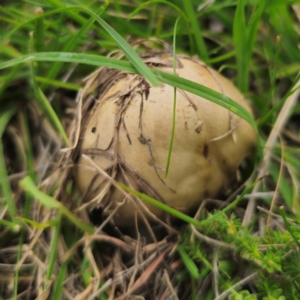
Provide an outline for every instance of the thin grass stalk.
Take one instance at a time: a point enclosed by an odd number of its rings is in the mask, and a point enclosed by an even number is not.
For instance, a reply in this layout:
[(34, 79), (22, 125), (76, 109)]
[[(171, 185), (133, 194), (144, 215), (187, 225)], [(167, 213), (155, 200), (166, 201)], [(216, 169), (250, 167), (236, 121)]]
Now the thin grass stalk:
[(138, 197), (143, 200), (153, 205), (178, 218), (190, 224), (192, 224), (196, 226), (200, 224), (199, 221), (198, 221), (183, 213), (159, 201), (147, 195), (134, 190), (129, 187), (124, 185), (120, 183), (114, 183), (118, 186), (125, 191), (133, 195)]
[(2, 137), (6, 127), (9, 121), (16, 111), (16, 107), (11, 106), (13, 107), (8, 108), (5, 112), (0, 115), (0, 187), (1, 185), (3, 195), (6, 202), (9, 214), (14, 223), (15, 221), (15, 217), (17, 210), (13, 195), (8, 177), (6, 166), (4, 158), (4, 149), (2, 141)]
[(179, 13), (180, 16), (187, 22), (188, 22), (188, 19), (186, 15), (183, 10), (182, 10), (177, 6), (173, 3), (168, 1), (162, 0), (152, 0), (145, 2), (140, 5), (132, 12), (130, 14), (128, 18), (128, 22), (129, 21), (144, 8), (149, 5), (151, 4), (160, 3), (165, 4), (172, 8)]
[[(44, 38), (45, 34), (44, 25), (44, 18), (38, 18), (35, 23), (35, 50), (38, 52), (42, 52), (44, 48)], [(36, 14), (37, 16), (42, 15), (44, 13), (42, 8), (37, 8), (36, 10)]]
[[(175, 134), (176, 116), (176, 87), (174, 87), (174, 99), (173, 104), (172, 123), (172, 128), (168, 154), (166, 169), (165, 174), (165, 178), (167, 178), (170, 165), (171, 158), (173, 145), (174, 138)], [(176, 61), (177, 63), (176, 54), (176, 40), (177, 26), (180, 19), (180, 17), (176, 19), (176, 20), (174, 28), (173, 41), (173, 75), (176, 76)]]
[[(55, 130), (60, 134), (66, 144), (68, 145), (69, 143), (67, 135), (59, 119), (48, 100), (38, 85), (35, 78), (35, 69), (33, 63), (34, 62), (30, 62), (31, 83), (36, 99), (38, 105), (43, 112), (46, 117), (52, 125)], [(32, 31), (30, 34), (30, 53), (31, 53), (33, 45), (34, 36)]]
[(248, 89), (248, 75), (249, 71), (248, 58), (249, 57), (247, 43), (247, 30), (245, 16), (245, 5), (244, 0), (239, 0), (236, 10), (234, 18), (233, 29), (233, 38), (235, 46), (236, 52), (237, 76), (237, 83), (240, 90), (243, 94), (246, 94)]
[(200, 26), (195, 13), (195, 9), (193, 8), (192, 1), (190, 0), (183, 0), (183, 4), (186, 12), (187, 17), (190, 23), (192, 31), (196, 44), (197, 53), (201, 60), (207, 63), (208, 63), (209, 58), (207, 49), (203, 39), (201, 35), (201, 31)]
[(56, 261), (56, 254), (58, 246), (58, 241), (60, 234), (61, 222), (62, 218), (62, 214), (59, 212), (56, 219), (55, 224), (54, 231), (54, 235), (52, 239), (50, 250), (50, 254), (49, 258), (48, 265), (46, 273), (46, 280), (51, 280)]

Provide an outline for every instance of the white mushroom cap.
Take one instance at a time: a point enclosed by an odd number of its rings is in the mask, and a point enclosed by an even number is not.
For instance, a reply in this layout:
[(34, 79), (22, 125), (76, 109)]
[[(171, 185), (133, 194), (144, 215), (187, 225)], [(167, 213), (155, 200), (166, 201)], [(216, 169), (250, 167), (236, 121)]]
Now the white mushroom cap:
[[(139, 75), (119, 73), (120, 75), (106, 91), (99, 96), (98, 103), (93, 110), (82, 137), (81, 151), (89, 154), (95, 164), (121, 182), (160, 200), (172, 207), (186, 213), (194, 213), (204, 199), (217, 197), (220, 192), (230, 187), (235, 180), (238, 167), (244, 158), (253, 154), (256, 141), (256, 132), (246, 121), (222, 107), (198, 96), (181, 90), (177, 90), (176, 125), (169, 175), (166, 179), (164, 177), (172, 128), (172, 115), (174, 96), (174, 88), (166, 84), (159, 87), (152, 87)], [(117, 203), (124, 201), (124, 195), (111, 185), (108, 191), (104, 187), (109, 186), (108, 181), (101, 175), (94, 177), (99, 173), (92, 164), (80, 157), (75, 172), (75, 176), (79, 189), (87, 202), (100, 194), (101, 201), (97, 205), (113, 209)], [(178, 55), (183, 67), (175, 69), (178, 76), (200, 83), (231, 98), (250, 111), (249, 107), (241, 94), (231, 82), (199, 61)], [(148, 217), (144, 205), (159, 218), (164, 219), (166, 213), (149, 204), (126, 198), (112, 220), (119, 226), (132, 226), (136, 213), (139, 217), (142, 212), (137, 212), (136, 206)], [(172, 67), (162, 66), (156, 67), (162, 71), (173, 73)], [(164, 56), (165, 65), (171, 65), (172, 56)], [(118, 157), (118, 166), (114, 169), (114, 158)]]

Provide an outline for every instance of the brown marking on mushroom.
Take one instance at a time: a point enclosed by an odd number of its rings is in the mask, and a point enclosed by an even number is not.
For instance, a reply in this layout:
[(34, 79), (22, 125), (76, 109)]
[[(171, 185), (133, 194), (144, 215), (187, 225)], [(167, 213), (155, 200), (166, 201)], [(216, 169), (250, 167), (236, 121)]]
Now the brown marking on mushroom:
[(198, 108), (196, 105), (188, 95), (189, 94), (185, 93), (186, 92), (180, 89), (177, 89), (177, 91), (178, 91), (186, 98), (189, 103), (193, 108), (196, 112)]
[[(140, 84), (140, 85), (142, 89), (143, 92), (144, 90), (145, 94), (145, 98), (147, 101), (150, 93), (150, 87), (151, 87), (149, 83), (143, 78)], [(144, 88), (143, 89), (143, 84), (146, 87)]]
[[(137, 89), (137, 88), (141, 88), (142, 92), (144, 91), (142, 87), (143, 85), (147, 85), (143, 82), (145, 81), (144, 78), (139, 77), (139, 75), (136, 75), (135, 77), (134, 75), (127, 87), (123, 90), (125, 92), (118, 97), (122, 100), (123, 100), (127, 97), (132, 96), (133, 93), (134, 95), (134, 92), (138, 92)], [(138, 81), (138, 83), (134, 85), (132, 84)], [(147, 83), (149, 86), (150, 89), (150, 85)]]
[(141, 95), (140, 109), (139, 114), (139, 123), (138, 127), (141, 131), (141, 136), (142, 134), (142, 130), (143, 132), (142, 127), (142, 121), (143, 107), (143, 103), (144, 105), (143, 100), (143, 95)]
[(203, 155), (208, 162), (210, 164), (211, 164), (211, 160), (209, 156), (209, 148), (207, 144), (205, 144), (203, 150)]
[(184, 125), (186, 130), (190, 129), (188, 128), (188, 124), (186, 120), (184, 123)]
[(198, 134), (201, 132), (202, 126), (198, 125), (200, 126), (198, 126), (195, 128), (195, 132)]
[(203, 122), (199, 119), (198, 119), (196, 124), (195, 131), (198, 135), (202, 130), (203, 124)]
[[(154, 162), (152, 158), (150, 158), (148, 162), (148, 165), (153, 166), (154, 166)], [(157, 166), (155, 166), (156, 168), (160, 170), (165, 171), (165, 169), (161, 167)]]
[[(124, 98), (122, 102), (120, 103), (117, 112), (116, 110), (114, 125), (113, 145), (114, 161), (112, 175), (111, 177), (114, 178), (117, 174), (117, 161), (118, 149), (119, 133), (120, 125), (123, 119), (123, 116), (127, 107), (128, 107), (130, 102), (132, 98), (132, 93), (130, 90), (130, 94)], [(122, 96), (118, 97), (121, 98)]]
[(141, 143), (145, 145), (146, 143), (147, 145), (147, 140), (145, 136), (141, 133), (139, 137), (138, 138), (138, 139)]
[(124, 131), (125, 129), (126, 135), (126, 136), (130, 145), (132, 144), (131, 141), (131, 139), (125, 123), (124, 116), (126, 114), (123, 114), (122, 117), (122, 124)]
[(91, 132), (94, 133), (96, 132), (96, 127), (92, 127)]
[(132, 144), (131, 141), (131, 139), (125, 123), (124, 116), (125, 118), (125, 111), (128, 106), (129, 106), (131, 99), (132, 94), (130, 94), (129, 98), (125, 104), (122, 110), (121, 116), (121, 120), (120, 121), (124, 130), (125, 130), (126, 136), (130, 145)]

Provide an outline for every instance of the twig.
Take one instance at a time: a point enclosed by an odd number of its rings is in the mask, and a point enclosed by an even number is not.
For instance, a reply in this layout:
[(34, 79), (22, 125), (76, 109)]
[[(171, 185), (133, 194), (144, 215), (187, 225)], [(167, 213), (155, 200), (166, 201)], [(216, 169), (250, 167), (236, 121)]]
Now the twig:
[(232, 249), (236, 249), (236, 247), (230, 244), (220, 241), (214, 239), (204, 235), (199, 232), (194, 226), (195, 225), (191, 225), (192, 230), (195, 235), (196, 236), (202, 240), (203, 240), (208, 243), (213, 245), (227, 248)]
[(170, 291), (173, 297), (172, 299), (176, 300), (180, 300), (179, 299), (173, 286), (170, 279), (168, 272), (164, 268), (164, 272), (163, 279), (165, 280), (166, 284)]
[(219, 273), (218, 271), (217, 256), (218, 247), (214, 247), (213, 252), (213, 284), (215, 292), (215, 296), (218, 297), (219, 295), (218, 279)]
[(217, 297), (213, 300), (219, 300), (223, 299), (229, 295), (232, 291), (233, 290), (240, 286), (241, 286), (250, 281), (258, 274), (258, 271), (248, 276), (242, 280), (232, 286)]
[[(285, 102), (280, 112), (271, 132), (265, 145), (263, 160), (263, 163), (259, 169), (257, 179), (265, 175), (267, 172), (273, 149), (276, 143), (278, 136), (282, 129), (285, 125), (290, 116), (290, 112), (296, 103), (298, 98), (300, 94), (300, 80), (294, 85), (294, 93), (289, 96)], [(253, 217), (256, 204), (256, 200), (253, 198), (251, 198), (248, 203), (245, 213), (242, 225), (245, 226), (251, 221)], [(258, 182), (253, 189), (253, 193), (257, 193), (259, 190), (262, 182)]]

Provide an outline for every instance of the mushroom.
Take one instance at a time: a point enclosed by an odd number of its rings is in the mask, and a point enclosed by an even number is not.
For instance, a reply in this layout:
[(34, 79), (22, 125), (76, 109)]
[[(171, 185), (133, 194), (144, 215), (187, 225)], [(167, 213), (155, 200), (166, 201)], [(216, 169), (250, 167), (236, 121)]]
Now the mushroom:
[[(168, 157), (170, 138), (172, 130), (172, 115), (174, 96), (174, 88), (168, 85), (151, 86), (142, 76), (104, 68), (91, 78), (91, 89), (96, 88), (95, 103), (86, 115), (86, 119), (82, 126), (80, 153), (75, 170), (75, 177), (79, 190), (91, 207), (101, 206), (108, 213), (118, 207), (112, 219), (117, 226), (132, 226), (136, 215), (139, 221), (143, 216), (152, 221), (154, 216), (164, 221), (167, 214), (158, 208), (133, 197), (128, 197), (113, 185), (111, 178), (148, 195), (182, 212), (190, 214), (195, 212), (204, 199), (216, 197), (230, 187), (236, 180), (238, 168), (243, 159), (253, 154), (257, 138), (255, 130), (243, 119), (220, 106), (196, 95), (177, 89), (176, 124), (169, 174), (165, 179), (165, 168)], [(199, 60), (182, 55), (178, 55), (177, 75), (196, 82), (224, 94), (237, 102), (249, 111), (251, 111), (243, 96), (231, 82)], [(163, 52), (143, 56), (147, 64), (165, 72), (173, 73), (172, 56)]]

